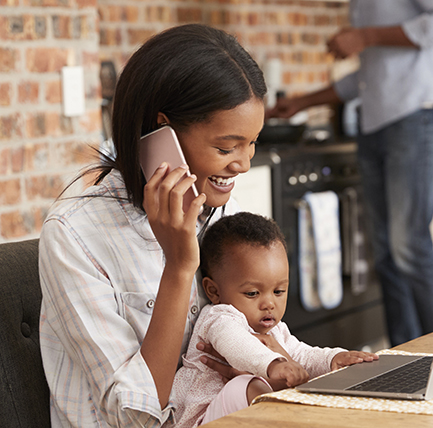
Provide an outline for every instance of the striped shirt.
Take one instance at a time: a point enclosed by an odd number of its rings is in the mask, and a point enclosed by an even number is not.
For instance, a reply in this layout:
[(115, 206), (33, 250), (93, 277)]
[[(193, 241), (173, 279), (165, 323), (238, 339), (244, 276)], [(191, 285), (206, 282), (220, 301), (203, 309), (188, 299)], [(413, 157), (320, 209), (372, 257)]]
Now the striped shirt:
[[(171, 417), (173, 407), (172, 396), (166, 409), (161, 409), (152, 376), (140, 352), (140, 347), (149, 325), (164, 266), (163, 253), (152, 232), (146, 216), (128, 201), (120, 174), (113, 170), (100, 185), (89, 188), (85, 193), (95, 197), (80, 197), (63, 201), (54, 208), (45, 221), (41, 234), (39, 268), (43, 296), (41, 313), (40, 340), (44, 368), (51, 393), (51, 415), (53, 427), (158, 427)], [(181, 354), (185, 352), (196, 319), (206, 300), (200, 291), (196, 277), (192, 285), (189, 308)], [(226, 213), (231, 214), (239, 210), (232, 198), (226, 206)], [(219, 207), (212, 221), (220, 217), (223, 210)]]

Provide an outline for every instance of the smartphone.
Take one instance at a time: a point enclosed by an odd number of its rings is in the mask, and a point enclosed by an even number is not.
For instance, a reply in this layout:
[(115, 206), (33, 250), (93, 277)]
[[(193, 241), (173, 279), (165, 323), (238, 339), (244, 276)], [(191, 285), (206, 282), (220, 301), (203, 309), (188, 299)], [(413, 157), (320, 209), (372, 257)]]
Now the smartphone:
[[(144, 136), (140, 140), (140, 147), (139, 149), (140, 163), (144, 176), (148, 182), (156, 170), (164, 161), (168, 163), (168, 173), (183, 164), (187, 164), (177, 137), (173, 129), (169, 126), (165, 126)], [(199, 195), (194, 183), (184, 195), (183, 208), (185, 213), (194, 199)], [(191, 176), (190, 170), (187, 170), (186, 176)]]

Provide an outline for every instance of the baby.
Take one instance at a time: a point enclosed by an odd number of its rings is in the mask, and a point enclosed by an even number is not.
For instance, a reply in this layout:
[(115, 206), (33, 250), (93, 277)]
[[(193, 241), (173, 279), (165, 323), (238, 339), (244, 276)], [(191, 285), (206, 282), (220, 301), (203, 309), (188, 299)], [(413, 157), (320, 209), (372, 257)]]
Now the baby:
[[(212, 303), (203, 308), (195, 326), (187, 352), (183, 357), (183, 367), (178, 370), (173, 386), (176, 409), (175, 413), (176, 427), (195, 427), (248, 406), (257, 395), (301, 384), (309, 379), (348, 365), (379, 358), (374, 354), (340, 349), (312, 347), (295, 338), (281, 319), (285, 313), (289, 281), (289, 269), (284, 236), (274, 221), (245, 211), (234, 215), (223, 217), (208, 229), (201, 244), (201, 266), (203, 288)], [(234, 368), (247, 374), (237, 376), (225, 384), (220, 375), (200, 361), (201, 352), (196, 347), (198, 342), (210, 343), (226, 362)]]

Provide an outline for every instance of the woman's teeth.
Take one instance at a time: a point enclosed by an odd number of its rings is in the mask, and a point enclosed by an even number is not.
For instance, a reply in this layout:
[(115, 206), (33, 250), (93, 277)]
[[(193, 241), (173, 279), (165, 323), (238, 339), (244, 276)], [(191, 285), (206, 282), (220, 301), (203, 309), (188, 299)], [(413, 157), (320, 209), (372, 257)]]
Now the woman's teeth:
[(212, 176), (210, 177), (209, 177), (212, 182), (218, 186), (227, 186), (233, 183), (234, 181), (234, 177), (226, 178)]

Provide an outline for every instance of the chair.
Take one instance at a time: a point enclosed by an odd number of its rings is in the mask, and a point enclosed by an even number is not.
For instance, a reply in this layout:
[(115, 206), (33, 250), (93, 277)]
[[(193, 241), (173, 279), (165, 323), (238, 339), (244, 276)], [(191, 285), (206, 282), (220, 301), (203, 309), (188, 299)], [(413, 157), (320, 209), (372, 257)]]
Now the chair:
[(39, 320), (41, 301), (41, 293), (38, 270), (38, 239), (18, 242), (0, 244), (0, 428), (50, 428), (49, 390), (45, 377), (42, 364), (39, 342)]

